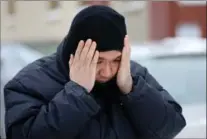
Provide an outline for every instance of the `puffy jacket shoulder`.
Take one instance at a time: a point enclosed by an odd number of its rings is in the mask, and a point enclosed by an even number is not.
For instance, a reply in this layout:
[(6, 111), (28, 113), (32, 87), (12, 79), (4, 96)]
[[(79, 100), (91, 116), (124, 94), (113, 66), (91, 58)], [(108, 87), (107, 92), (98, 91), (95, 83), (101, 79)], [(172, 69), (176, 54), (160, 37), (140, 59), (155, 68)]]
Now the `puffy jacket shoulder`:
[[(7, 83), (4, 89), (6, 89), (11, 88), (9, 87), (14, 85), (17, 81), (19, 85), (21, 85), (20, 91), (22, 91), (22, 93), (32, 93), (27, 95), (30, 95), (35, 96), (47, 101), (48, 101), (54, 97), (55, 93), (61, 90), (64, 84), (64, 82), (62, 76), (57, 67), (56, 57), (53, 55), (45, 57), (44, 57), (33, 62), (28, 65), (18, 72), (14, 78)], [(26, 91), (24, 90), (22, 89), (26, 89)], [(5, 96), (7, 95), (6, 93)]]

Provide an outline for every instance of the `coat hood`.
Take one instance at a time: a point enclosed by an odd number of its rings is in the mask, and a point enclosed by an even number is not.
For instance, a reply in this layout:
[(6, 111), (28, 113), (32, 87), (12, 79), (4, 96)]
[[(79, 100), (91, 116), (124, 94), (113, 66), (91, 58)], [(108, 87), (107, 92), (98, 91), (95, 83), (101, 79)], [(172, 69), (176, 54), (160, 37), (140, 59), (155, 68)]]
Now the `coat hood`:
[(74, 18), (71, 24), (71, 26), (68, 33), (62, 41), (60, 45), (58, 46), (57, 53), (58, 65), (62, 72), (64, 72), (65, 75), (68, 79), (69, 68), (68, 63), (70, 55), (75, 53), (78, 44), (80, 40), (84, 40), (84, 41), (90, 38), (97, 43), (97, 50), (101, 51), (116, 50), (122, 50), (124, 43), (124, 38), (127, 33), (126, 28), (125, 20), (123, 16), (111, 8), (106, 6), (105, 6), (93, 5), (95, 6), (90, 6), (84, 9), (77, 14)]

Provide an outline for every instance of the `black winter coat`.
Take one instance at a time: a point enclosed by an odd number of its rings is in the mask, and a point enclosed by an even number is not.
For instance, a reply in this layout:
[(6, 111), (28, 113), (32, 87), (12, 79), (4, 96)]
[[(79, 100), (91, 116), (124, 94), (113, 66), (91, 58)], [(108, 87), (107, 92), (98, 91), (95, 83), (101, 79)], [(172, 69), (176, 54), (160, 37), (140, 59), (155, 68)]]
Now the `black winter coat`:
[[(72, 81), (66, 76), (67, 70), (64, 66), (61, 56), (63, 52), (63, 45), (60, 45), (56, 53), (38, 60), (30, 64), (23, 69), (6, 85), (4, 90), (6, 110), (6, 132), (8, 139), (127, 139), (139, 139), (143, 138), (150, 139), (167, 139), (175, 137), (185, 126), (186, 124), (185, 120), (182, 114), (182, 108), (164, 88), (148, 73), (147, 69), (134, 62), (131, 62), (131, 70), (134, 83), (132, 92), (127, 95), (117, 95), (114, 100), (109, 98), (105, 99), (99, 98), (87, 93), (85, 89), (76, 83)], [(113, 86), (109, 86), (106, 93), (119, 94), (119, 91)]]

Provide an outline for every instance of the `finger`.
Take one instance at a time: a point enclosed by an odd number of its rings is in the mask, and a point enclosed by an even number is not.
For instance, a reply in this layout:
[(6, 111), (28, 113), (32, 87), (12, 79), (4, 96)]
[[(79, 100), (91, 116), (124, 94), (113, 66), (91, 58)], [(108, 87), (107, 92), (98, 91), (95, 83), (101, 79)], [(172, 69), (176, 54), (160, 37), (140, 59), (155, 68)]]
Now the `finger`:
[(127, 54), (127, 47), (125, 45), (122, 50), (121, 63), (122, 64), (124, 64), (126, 60)]
[(97, 66), (97, 64), (99, 57), (99, 53), (96, 49), (94, 56), (92, 60), (91, 65), (95, 67)]
[(124, 46), (127, 46), (128, 44), (127, 45), (128, 41), (128, 35), (125, 35), (124, 40)]
[(96, 42), (93, 41), (88, 53), (86, 57), (85, 61), (87, 65), (91, 65), (89, 64), (91, 63), (93, 58), (95, 54), (95, 50), (97, 45)]
[(129, 40), (129, 38), (127, 34), (124, 39), (124, 46), (127, 47), (127, 51), (126, 49), (127, 53), (130, 53), (130, 48), (131, 50)]
[(73, 62), (74, 58), (72, 54), (70, 56), (69, 65), (71, 66)]
[(122, 51), (122, 56), (120, 66), (120, 68), (129, 68), (130, 66), (130, 55), (127, 49), (127, 45), (126, 47), (125, 45)]
[(127, 60), (130, 60), (131, 53), (131, 49), (129, 41), (129, 38), (127, 34), (124, 40), (124, 44), (126, 48), (126, 54)]
[(85, 44), (80, 56), (80, 60), (85, 61), (86, 57), (87, 54), (89, 50), (92, 43), (92, 40), (90, 39), (88, 39)]
[(74, 60), (75, 61), (79, 60), (80, 59), (80, 55), (82, 51), (84, 45), (84, 41), (82, 40), (80, 41), (79, 42), (79, 43), (75, 53)]

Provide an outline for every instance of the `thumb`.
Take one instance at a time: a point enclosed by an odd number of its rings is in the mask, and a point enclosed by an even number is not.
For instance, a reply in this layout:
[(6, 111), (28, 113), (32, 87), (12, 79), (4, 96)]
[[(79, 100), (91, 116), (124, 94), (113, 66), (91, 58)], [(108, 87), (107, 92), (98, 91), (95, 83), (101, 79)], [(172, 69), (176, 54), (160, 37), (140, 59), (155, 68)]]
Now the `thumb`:
[(70, 67), (73, 63), (73, 60), (74, 58), (72, 54), (70, 56), (69, 65)]

